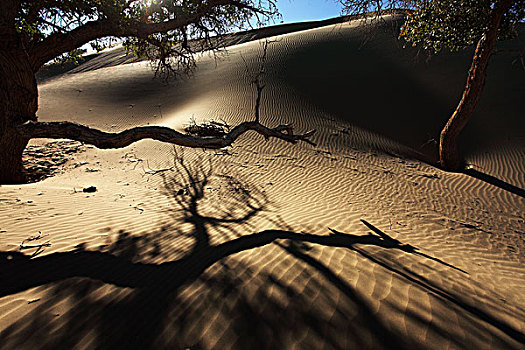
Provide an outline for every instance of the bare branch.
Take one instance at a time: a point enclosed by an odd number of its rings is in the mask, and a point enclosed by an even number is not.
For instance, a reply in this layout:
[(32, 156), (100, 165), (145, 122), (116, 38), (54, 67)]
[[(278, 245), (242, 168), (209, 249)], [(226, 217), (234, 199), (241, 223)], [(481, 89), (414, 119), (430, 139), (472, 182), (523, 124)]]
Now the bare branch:
[(269, 41), (265, 40), (263, 47), (263, 54), (261, 58), (261, 63), (259, 71), (256, 76), (252, 83), (256, 86), (257, 94), (255, 108), (255, 120), (257, 123), (260, 122), (260, 104), (261, 100), (262, 92), (265, 87), (265, 84), (262, 84), (261, 80), (265, 73), (265, 66)]
[(45, 241), (47, 242), (36, 244), (29, 244), (21, 243), (19, 246), (20, 249), (29, 249), (47, 247), (51, 246), (51, 245), (50, 241)]
[(274, 128), (269, 128), (257, 122), (243, 122), (222, 137), (197, 137), (183, 134), (170, 128), (161, 126), (146, 126), (133, 128), (117, 133), (110, 133), (71, 122), (30, 122), (17, 126), (17, 131), (25, 138), (65, 138), (90, 144), (102, 149), (112, 149), (125, 147), (137, 141), (148, 138), (187, 147), (217, 149), (229, 146), (240, 136), (250, 130), (258, 133), (268, 139), (272, 137), (291, 143), (302, 141), (312, 145), (316, 144), (309, 139), (316, 131), (314, 129), (304, 134), (294, 134), (291, 125), (280, 125)]

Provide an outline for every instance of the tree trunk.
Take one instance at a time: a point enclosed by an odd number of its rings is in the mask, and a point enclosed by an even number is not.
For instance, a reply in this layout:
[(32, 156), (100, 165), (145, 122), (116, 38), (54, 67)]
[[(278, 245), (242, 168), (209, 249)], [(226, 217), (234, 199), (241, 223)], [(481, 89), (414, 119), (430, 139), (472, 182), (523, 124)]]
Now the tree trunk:
[(22, 159), (22, 154), (27, 144), (28, 140), (19, 136), (13, 128), (5, 128), (4, 130), (0, 130), (0, 184), (17, 184), (24, 183), (26, 180)]
[(446, 124), (440, 135), (440, 146), (439, 153), (441, 166), (446, 170), (453, 171), (457, 171), (461, 169), (462, 165), (462, 161), (459, 155), (457, 141), (459, 135), (468, 122), (474, 111), (480, 99), (485, 82), (486, 70), (496, 42), (499, 28), (502, 18), (513, 2), (513, 0), (500, 0), (495, 2), (494, 7), (491, 13), (487, 29), (483, 34), (477, 45), (471, 66), (468, 73), (467, 82), (460, 102), (452, 116)]
[(36, 120), (37, 100), (37, 86), (34, 73), (25, 50), (11, 49), (13, 50), (0, 50), (0, 184), (24, 183), (25, 179), (22, 157), (22, 153), (27, 145), (29, 138), (19, 133), (15, 127), (30, 120)]

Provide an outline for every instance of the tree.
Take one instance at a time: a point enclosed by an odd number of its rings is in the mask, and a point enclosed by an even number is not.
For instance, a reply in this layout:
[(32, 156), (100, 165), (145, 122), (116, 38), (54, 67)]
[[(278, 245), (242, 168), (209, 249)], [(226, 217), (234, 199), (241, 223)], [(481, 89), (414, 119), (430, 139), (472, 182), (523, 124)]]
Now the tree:
[(123, 39), (126, 46), (139, 54), (155, 61), (157, 73), (169, 77), (191, 69), (195, 65), (194, 53), (198, 51), (216, 49), (223, 45), (220, 36), (233, 28), (243, 28), (255, 22), (261, 24), (278, 14), (274, 0), (62, 0), (1, 0), (0, 8), (0, 183), (20, 183), (24, 181), (22, 153), (31, 138), (67, 138), (95, 145), (100, 148), (121, 148), (146, 137), (187, 147), (220, 148), (230, 145), (235, 139), (248, 130), (252, 130), (268, 138), (273, 137), (290, 142), (307, 141), (312, 132), (296, 136), (289, 126), (282, 125), (275, 128), (269, 128), (260, 124), (258, 120), (242, 123), (220, 137), (205, 137), (186, 135), (166, 127), (150, 126), (133, 128), (116, 134), (108, 133), (70, 122), (38, 122), (36, 115), (38, 107), (38, 92), (35, 74), (44, 64), (54, 59), (77, 59), (82, 52), (80, 48), (89, 42), (95, 47), (103, 46), (109, 38)]
[(485, 82), (486, 70), (497, 40), (509, 38), (516, 33), (515, 25), (525, 19), (525, 0), (384, 0), (340, 0), (346, 12), (354, 14), (364, 14), (372, 9), (378, 15), (385, 10), (406, 9), (406, 18), (401, 30), (400, 36), (414, 45), (421, 44), (425, 49), (437, 52), (445, 48), (455, 51), (475, 44), (476, 48), (461, 99), (456, 109), (442, 130), (440, 135), (439, 154), (440, 164), (445, 170), (456, 171), (461, 170), (463, 164), (459, 155), (457, 143), (459, 135), (470, 119), (480, 99)]

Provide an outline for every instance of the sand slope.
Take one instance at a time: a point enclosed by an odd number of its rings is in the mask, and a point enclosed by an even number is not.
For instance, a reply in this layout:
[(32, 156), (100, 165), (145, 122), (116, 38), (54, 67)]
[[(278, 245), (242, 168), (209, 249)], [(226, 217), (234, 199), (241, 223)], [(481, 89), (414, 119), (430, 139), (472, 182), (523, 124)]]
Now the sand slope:
[[(469, 54), (437, 56), (429, 62), (414, 60), (415, 51), (402, 49), (393, 38), (389, 21), (371, 37), (353, 21), (273, 37), (268, 52), (261, 116), (265, 124), (293, 123), (297, 130), (316, 129), (317, 147), (269, 142), (254, 134), (246, 134), (227, 153), (197, 150), (176, 150), (185, 163), (174, 162), (173, 147), (146, 139), (122, 150), (101, 151), (88, 146), (71, 156), (53, 176), (33, 185), (0, 187), (0, 280), (9, 281), (0, 287), (0, 344), (9, 349), (38, 348), (305, 348), (469, 348), (520, 349), (525, 345), (525, 271), (523, 263), (525, 224), (525, 199), (519, 194), (467, 175), (446, 173), (421, 161), (432, 156), (431, 142), (455, 105), (465, 77)], [(135, 125), (160, 124), (181, 129), (193, 116), (197, 121), (222, 118), (232, 125), (252, 118), (256, 91), (250, 83), (259, 68), (263, 45), (259, 40), (233, 46), (217, 60), (204, 54), (193, 77), (166, 86), (153, 78), (147, 62), (114, 65), (92, 60), (74, 74), (64, 75), (40, 85), (40, 120), (72, 120), (115, 132)], [(523, 90), (523, 71), (510, 63), (511, 57), (499, 56), (492, 63), (482, 104), (462, 138), (462, 148), (474, 168), (520, 190), (524, 187)], [(20, 250), (20, 243), (40, 230), (44, 236), (24, 244), (47, 241), (51, 244), (31, 260), (36, 248)], [(98, 187), (95, 193), (80, 192), (89, 185)], [(64, 155), (67, 144), (51, 145)]]

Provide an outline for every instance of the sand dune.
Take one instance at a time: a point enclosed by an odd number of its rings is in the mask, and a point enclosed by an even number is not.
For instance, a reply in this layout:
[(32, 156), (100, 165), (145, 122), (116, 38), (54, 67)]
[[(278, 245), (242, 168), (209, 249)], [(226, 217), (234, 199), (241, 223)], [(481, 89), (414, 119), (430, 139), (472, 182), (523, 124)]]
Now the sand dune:
[[(269, 141), (249, 132), (227, 151), (176, 150), (185, 163), (175, 161), (172, 146), (145, 140), (121, 150), (100, 150), (87, 146), (69, 154), (60, 143), (46, 146), (71, 159), (55, 168), (54, 175), (36, 184), (0, 187), (0, 279), (2, 283), (0, 299), (0, 344), (7, 349), (64, 348), (306, 348), (431, 348), (521, 349), (525, 343), (524, 197), (525, 171), (523, 73), (506, 54), (494, 58), (481, 105), (462, 137), (462, 151), (473, 169), (488, 176), (484, 180), (465, 174), (449, 174), (430, 165), (435, 155), (432, 142), (457, 102), (465, 77), (470, 53), (437, 56), (426, 62), (415, 50), (401, 48), (388, 19), (381, 27), (362, 28), (355, 22), (336, 23), (296, 32), (296, 26), (274, 29), (265, 66), (261, 113), (263, 124), (292, 123), (298, 131), (316, 129), (316, 146)], [(191, 120), (223, 119), (232, 125), (254, 118), (255, 88), (250, 83), (260, 67), (264, 41), (240, 41), (217, 59), (203, 53), (193, 77), (167, 85), (153, 78), (147, 62), (131, 62), (117, 49), (87, 62), (74, 71), (41, 83), (39, 120), (71, 120), (114, 132), (138, 125), (165, 125), (180, 129)], [(19, 250), (21, 245), (47, 241), (51, 243), (31, 259), (37, 248)], [(262, 33), (245, 33), (244, 40), (261, 38)], [(81, 192), (89, 186), (97, 186), (97, 193)], [(35, 140), (34, 146), (45, 144), (48, 140)], [(43, 236), (26, 240), (41, 231)]]

